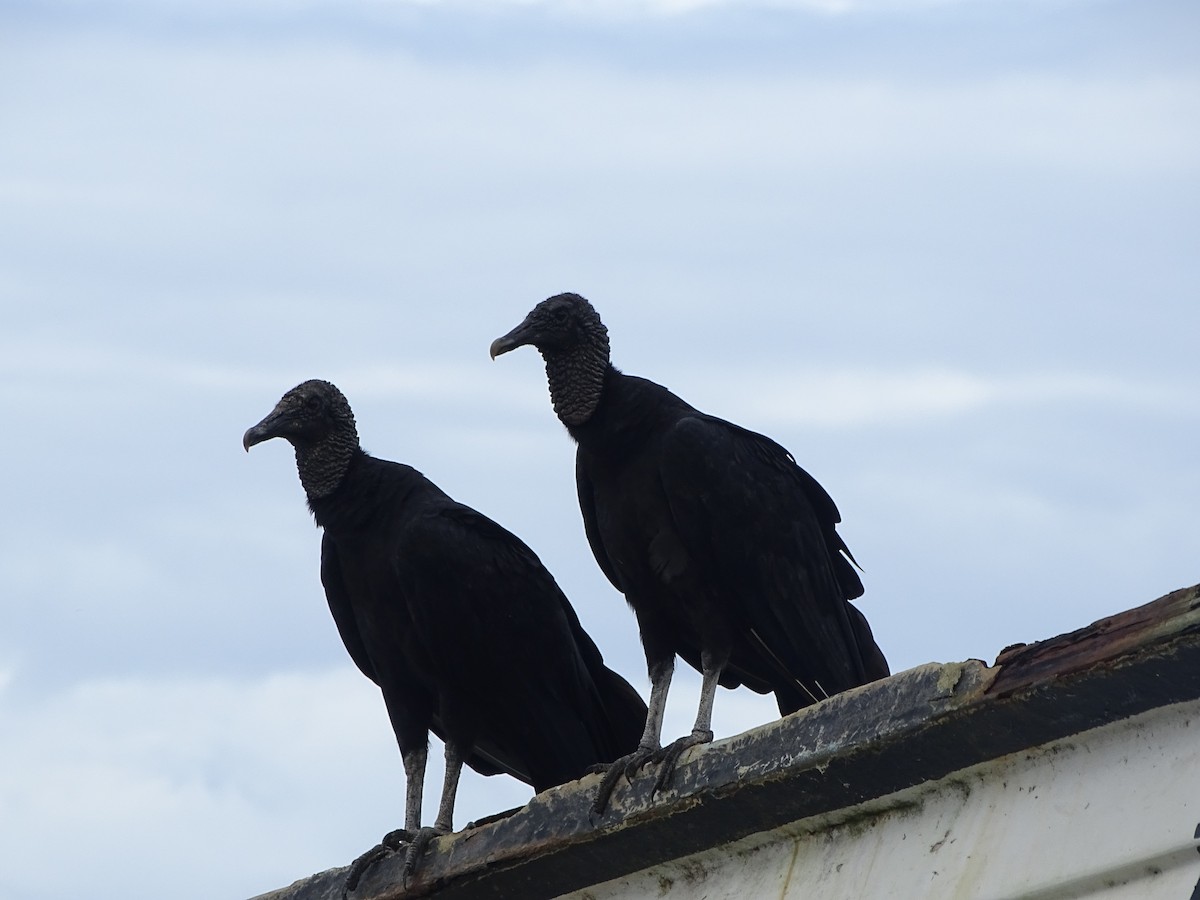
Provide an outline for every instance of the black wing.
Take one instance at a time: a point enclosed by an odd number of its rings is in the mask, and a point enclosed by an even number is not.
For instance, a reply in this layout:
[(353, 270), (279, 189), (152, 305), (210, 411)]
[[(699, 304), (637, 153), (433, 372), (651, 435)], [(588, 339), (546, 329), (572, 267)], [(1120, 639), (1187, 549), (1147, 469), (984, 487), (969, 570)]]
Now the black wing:
[[(560, 588), (526, 544), (485, 516), (456, 503), (422, 513), (407, 532), (395, 565), (409, 597), (421, 599), (410, 604), (413, 620), (442, 689), (444, 725), (451, 735), (460, 727), (476, 730), (478, 743), (527, 773), (537, 791), (579, 777), (595, 764), (610, 761), (635, 746), (644, 724), (645, 708), (630, 686), (604, 668), (594, 644), (586, 637)], [(610, 676), (618, 678), (640, 706), (640, 711), (614, 690)], [(446, 697), (460, 698), (462, 706), (446, 709)]]
[(576, 481), (578, 498), (584, 524), (585, 534), (599, 566), (612, 585), (620, 592), (626, 593), (626, 589), (622, 584), (620, 577), (605, 548), (597, 520), (596, 502), (592, 482), (587, 473), (584, 458), (585, 451), (580, 447), (576, 456)]
[[(417, 709), (426, 701), (415, 694), (425, 692), (415, 684), (417, 679), (403, 659), (403, 649), (398, 645), (392, 648), (391, 657), (386, 666), (376, 667), (364, 642), (355, 618), (351, 592), (345, 580), (336, 543), (327, 534), (323, 537), (321, 552), (321, 577), (330, 610), (344, 645), (357, 667), (382, 689), (390, 718), (402, 751), (406, 751), (408, 742), (424, 742), (424, 726), (418, 721), (427, 717)], [(531, 777), (512, 760), (485, 744), (475, 748), (465, 761), (474, 770), (486, 776), (506, 773), (528, 783)], [(435, 710), (428, 727), (441, 739), (445, 740), (445, 730)], [(397, 594), (394, 602), (401, 602)]]
[(379, 680), (355, 620), (352, 603), (343, 575), (336, 545), (326, 532), (322, 539), (320, 576), (330, 610), (345, 648), (360, 671), (378, 685)]
[(770, 680), (775, 691), (793, 695), (798, 707), (879, 676), (867, 670), (879, 651), (858, 646), (863, 635), (855, 612), (846, 603), (847, 591), (837, 561), (854, 571), (840, 553), (845, 544), (829, 542), (839, 515), (827, 493), (775, 442), (722, 420), (700, 414), (682, 418), (669, 429), (661, 444), (659, 474), (675, 524), (692, 561), (704, 568), (746, 629), (741, 637), (757, 653), (759, 674), (764, 666), (774, 673)]
[(706, 416), (709, 421), (724, 426), (758, 448), (764, 463), (790, 478), (795, 478), (804, 496), (808, 501), (817, 519), (839, 583), (846, 599), (854, 599), (863, 595), (864, 587), (856, 569), (857, 564), (844, 539), (836, 532), (836, 527), (841, 521), (841, 515), (833, 499), (813, 476), (797, 464), (793, 456), (779, 444), (767, 437), (716, 417)]

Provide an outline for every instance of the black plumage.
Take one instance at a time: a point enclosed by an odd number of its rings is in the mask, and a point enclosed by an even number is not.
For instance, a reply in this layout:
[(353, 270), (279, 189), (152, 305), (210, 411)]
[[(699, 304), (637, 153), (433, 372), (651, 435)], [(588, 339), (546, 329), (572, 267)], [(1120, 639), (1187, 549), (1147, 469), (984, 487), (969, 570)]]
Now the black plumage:
[(245, 447), (279, 436), (293, 444), (299, 475), (317, 524), (322, 527), (321, 578), (341, 638), (358, 668), (381, 688), (407, 775), (405, 827), (411, 833), (420, 828), (422, 788), (429, 730), (446, 741), (446, 778), (434, 832), (451, 831), (454, 796), (462, 762), (485, 775), (507, 773), (541, 791), (573, 779), (636, 748), (645, 723), (646, 706), (628, 682), (607, 668), (562, 591), (528, 546), (490, 519), (452, 499), (412, 467), (370, 456), (361, 449), (351, 407), (335, 385), (314, 379), (287, 392), (267, 417), (244, 434)]
[[(864, 591), (845, 543), (835, 529), (841, 518), (832, 499), (783, 447), (764, 436), (699, 411), (655, 382), (623, 374), (610, 363), (608, 332), (590, 303), (578, 294), (560, 294), (538, 304), (518, 327), (492, 344), (492, 357), (524, 345), (534, 345), (544, 357), (553, 408), (577, 444), (576, 483), (587, 537), (599, 565), (636, 613), (652, 685), (649, 716), (639, 752), (621, 763), (628, 772), (652, 758), (664, 759), (660, 787), (683, 748), (711, 739), (711, 710), (716, 687), (745, 685), (761, 693), (774, 692), (781, 714), (788, 714), (825, 697), (887, 675), (889, 669), (863, 615), (849, 601)], [(704, 674), (700, 705), (693, 733), (659, 754), (662, 716), (676, 653)], [(602, 808), (615, 778), (604, 784), (597, 804)]]

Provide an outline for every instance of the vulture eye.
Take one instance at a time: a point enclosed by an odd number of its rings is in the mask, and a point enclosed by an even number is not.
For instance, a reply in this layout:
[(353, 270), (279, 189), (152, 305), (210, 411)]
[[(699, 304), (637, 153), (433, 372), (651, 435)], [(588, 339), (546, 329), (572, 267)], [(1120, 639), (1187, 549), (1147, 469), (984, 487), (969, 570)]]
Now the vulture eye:
[(310, 395), (306, 400), (304, 406), (306, 411), (313, 413), (318, 412), (321, 407), (321, 400), (319, 396), (315, 395)]

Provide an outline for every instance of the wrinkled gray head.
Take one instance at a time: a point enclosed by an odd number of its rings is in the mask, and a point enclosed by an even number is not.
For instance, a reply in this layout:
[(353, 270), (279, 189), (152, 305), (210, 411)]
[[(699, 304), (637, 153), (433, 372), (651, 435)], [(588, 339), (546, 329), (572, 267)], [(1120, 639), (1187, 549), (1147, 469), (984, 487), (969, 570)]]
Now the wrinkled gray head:
[(309, 380), (288, 391), (264, 419), (246, 431), (243, 438), (243, 446), (248, 451), (252, 446), (273, 438), (282, 438), (294, 445), (301, 482), (310, 498), (325, 496), (337, 487), (359, 443), (354, 417), (347, 399), (334, 384), (321, 380)]
[(538, 304), (515, 329), (492, 343), (490, 350), (492, 358), (522, 346), (535, 346), (544, 358), (553, 406), (560, 419), (569, 426), (582, 424), (590, 418), (599, 402), (610, 357), (608, 332), (592, 305), (583, 297), (574, 293), (563, 293), (551, 297)]
[(521, 346), (534, 345), (544, 356), (569, 352), (585, 346), (601, 351), (607, 360), (609, 352), (608, 332), (592, 305), (581, 295), (573, 293), (562, 293), (546, 299), (533, 308), (521, 324), (504, 336), (493, 342), (490, 351), (493, 358)]

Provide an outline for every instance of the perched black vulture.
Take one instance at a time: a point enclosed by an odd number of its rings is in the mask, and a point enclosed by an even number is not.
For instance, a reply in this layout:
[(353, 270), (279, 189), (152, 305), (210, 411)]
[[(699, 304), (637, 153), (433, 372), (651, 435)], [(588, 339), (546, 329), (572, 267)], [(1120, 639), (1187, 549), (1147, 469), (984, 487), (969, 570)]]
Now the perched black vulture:
[[(663, 762), (654, 790), (663, 787), (684, 748), (712, 740), (711, 716), (716, 686), (747, 686), (760, 693), (773, 692), (784, 715), (843, 690), (886, 676), (890, 671), (863, 615), (847, 601), (864, 593), (847, 547), (835, 529), (841, 518), (832, 499), (783, 447), (766, 437), (701, 412), (654, 382), (623, 374), (610, 363), (608, 332), (588, 300), (567, 292), (542, 301), (515, 329), (491, 344), (492, 358), (526, 344), (535, 346), (544, 358), (553, 408), (577, 444), (576, 479), (586, 534), (599, 566), (632, 606), (640, 627), (652, 688), (646, 729), (637, 752), (613, 765), (595, 801), (601, 812), (620, 772), (631, 774), (651, 759)], [(660, 750), (662, 719), (676, 653), (704, 675), (693, 733)]]
[[(530, 548), (494, 521), (455, 501), (412, 467), (370, 456), (361, 449), (351, 408), (342, 393), (331, 383), (312, 379), (287, 392), (268, 416), (244, 433), (244, 448), (278, 436), (293, 444), (300, 479), (317, 524), (322, 527), (321, 578), (332, 614), (346, 649), (360, 670), (380, 687), (402, 756), (407, 778), (405, 828), (408, 844), (407, 875), (433, 834), (450, 832), (457, 783), (463, 762), (485, 775), (507, 773), (541, 791), (576, 778), (635, 749), (645, 726), (646, 705), (626, 681), (608, 668), (558, 585)], [(431, 730), (445, 741), (446, 778), (434, 827), (421, 829), (421, 805), (428, 736)]]

